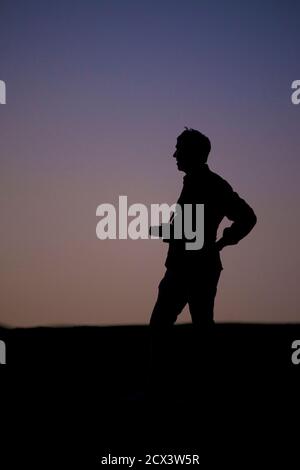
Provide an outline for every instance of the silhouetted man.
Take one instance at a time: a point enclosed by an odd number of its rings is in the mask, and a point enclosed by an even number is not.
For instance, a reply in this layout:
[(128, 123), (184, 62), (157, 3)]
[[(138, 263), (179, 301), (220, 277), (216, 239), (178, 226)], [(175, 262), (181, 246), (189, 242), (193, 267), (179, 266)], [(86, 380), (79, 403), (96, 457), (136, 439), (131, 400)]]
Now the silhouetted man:
[[(159, 294), (150, 321), (151, 332), (160, 332), (173, 325), (186, 304), (188, 304), (193, 324), (199, 327), (199, 331), (207, 332), (214, 323), (213, 315), (214, 301), (222, 267), (220, 252), (225, 246), (236, 244), (250, 232), (256, 223), (256, 217), (252, 209), (232, 188), (223, 178), (211, 171), (206, 162), (211, 148), (210, 140), (197, 130), (187, 129), (177, 137), (176, 151), (173, 156), (176, 159), (178, 170), (185, 172), (183, 187), (178, 203), (184, 212), (184, 204), (204, 204), (204, 243), (202, 248), (198, 250), (187, 250), (185, 245), (186, 239), (169, 239), (169, 248), (165, 265), (167, 269), (165, 274), (159, 285)], [(216, 242), (218, 227), (225, 216), (233, 222), (230, 227), (224, 229), (222, 237)], [(174, 227), (174, 218), (170, 225)]]

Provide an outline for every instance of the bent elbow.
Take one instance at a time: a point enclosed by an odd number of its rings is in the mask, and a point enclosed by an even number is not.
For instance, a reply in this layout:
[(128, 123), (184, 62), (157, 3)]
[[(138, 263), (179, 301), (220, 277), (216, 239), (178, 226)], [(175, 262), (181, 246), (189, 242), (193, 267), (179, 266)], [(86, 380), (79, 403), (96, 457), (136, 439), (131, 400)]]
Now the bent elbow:
[(249, 225), (251, 231), (252, 229), (256, 224), (257, 222), (257, 217), (253, 210), (251, 210), (251, 214), (249, 214), (248, 221), (248, 223)]
[(252, 218), (252, 222), (253, 226), (255, 226), (257, 222), (257, 217), (255, 213), (254, 212), (253, 210)]

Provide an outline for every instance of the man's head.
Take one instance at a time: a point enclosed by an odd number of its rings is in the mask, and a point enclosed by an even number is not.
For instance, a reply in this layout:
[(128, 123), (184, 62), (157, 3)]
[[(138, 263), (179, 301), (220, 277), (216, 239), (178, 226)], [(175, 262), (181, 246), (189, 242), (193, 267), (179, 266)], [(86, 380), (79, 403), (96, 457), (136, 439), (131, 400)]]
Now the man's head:
[(211, 144), (209, 139), (203, 134), (197, 130), (185, 127), (185, 129), (177, 138), (176, 150), (173, 156), (176, 160), (178, 169), (187, 173), (191, 172), (202, 164), (206, 163), (209, 154), (211, 149)]

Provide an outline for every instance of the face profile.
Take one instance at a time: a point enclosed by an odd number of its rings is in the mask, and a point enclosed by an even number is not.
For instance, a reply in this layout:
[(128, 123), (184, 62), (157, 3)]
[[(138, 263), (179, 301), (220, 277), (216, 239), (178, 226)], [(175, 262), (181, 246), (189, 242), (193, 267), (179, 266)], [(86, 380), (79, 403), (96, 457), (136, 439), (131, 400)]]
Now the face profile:
[(173, 156), (176, 160), (177, 167), (179, 171), (183, 171), (185, 172), (188, 170), (186, 162), (187, 158), (186, 157), (186, 152), (185, 147), (183, 143), (177, 140), (176, 149), (173, 155)]

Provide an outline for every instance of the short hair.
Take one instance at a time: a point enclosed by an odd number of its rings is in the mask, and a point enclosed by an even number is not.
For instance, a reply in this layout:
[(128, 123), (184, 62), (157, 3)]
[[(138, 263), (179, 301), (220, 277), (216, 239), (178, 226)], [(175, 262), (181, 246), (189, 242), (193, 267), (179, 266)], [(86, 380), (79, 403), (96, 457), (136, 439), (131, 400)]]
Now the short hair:
[(206, 162), (211, 149), (211, 143), (208, 137), (203, 134), (199, 131), (191, 128), (185, 127), (185, 130), (179, 135), (177, 139), (184, 143), (185, 146), (190, 150), (193, 155), (199, 155), (202, 159), (203, 162)]

